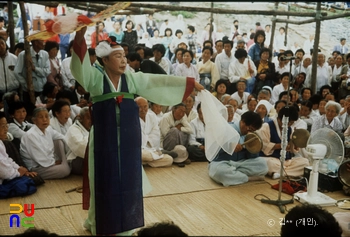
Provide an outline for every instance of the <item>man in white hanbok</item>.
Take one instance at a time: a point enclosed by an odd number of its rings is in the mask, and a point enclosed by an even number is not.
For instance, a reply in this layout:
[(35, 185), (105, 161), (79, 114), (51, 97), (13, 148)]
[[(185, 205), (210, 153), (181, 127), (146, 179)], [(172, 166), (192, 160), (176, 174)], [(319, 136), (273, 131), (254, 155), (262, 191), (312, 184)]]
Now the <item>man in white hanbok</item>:
[(232, 84), (236, 87), (234, 92), (238, 91), (237, 90), (237, 86), (236, 85), (239, 80), (245, 80), (247, 84), (247, 89), (246, 91), (250, 93), (252, 92), (255, 81), (255, 77), (257, 73), (256, 67), (253, 61), (249, 58), (246, 50), (240, 48), (238, 49), (237, 49), (235, 53), (235, 57), (237, 60), (230, 62), (229, 67), (229, 73), (228, 77), (231, 83)]
[(190, 135), (189, 140), (189, 144), (187, 148), (187, 150), (189, 154), (189, 159), (192, 161), (207, 161), (207, 159), (205, 155), (205, 126), (204, 119), (201, 108), (201, 103), (199, 103), (197, 107), (197, 109), (198, 117), (194, 119), (190, 122), (190, 124), (194, 132)]
[[(181, 149), (185, 149), (188, 144), (190, 134), (193, 133), (193, 130), (187, 119), (185, 115), (186, 106), (182, 103), (172, 106), (172, 111), (165, 113), (159, 123), (160, 130), (161, 134), (161, 146), (166, 150), (171, 151), (180, 146)], [(173, 162), (177, 163), (177, 159)], [(186, 160), (182, 160), (179, 164)]]
[(89, 136), (89, 132), (91, 128), (91, 116), (89, 111), (89, 107), (83, 107), (80, 111), (79, 115), (74, 123), (69, 128), (65, 136), (65, 140), (69, 149), (67, 156), (67, 160), (71, 167), (72, 168), (71, 172), (72, 174), (83, 175), (83, 163), (84, 159)]
[(152, 167), (162, 167), (171, 166), (173, 162), (173, 158), (167, 154), (163, 154), (160, 148), (160, 132), (158, 124), (158, 120), (155, 114), (147, 112), (149, 107), (148, 102), (145, 98), (141, 97), (136, 97), (135, 101), (139, 108), (140, 124), (141, 128), (142, 140), (142, 162), (144, 165), (146, 164)]

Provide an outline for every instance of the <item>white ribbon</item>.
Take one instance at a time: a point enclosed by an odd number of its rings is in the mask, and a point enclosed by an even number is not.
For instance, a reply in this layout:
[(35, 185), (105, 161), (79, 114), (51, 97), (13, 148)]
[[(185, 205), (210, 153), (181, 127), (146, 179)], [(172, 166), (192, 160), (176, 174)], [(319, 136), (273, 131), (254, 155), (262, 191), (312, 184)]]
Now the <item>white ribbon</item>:
[(201, 90), (197, 95), (201, 103), (201, 107), (205, 124), (205, 150), (206, 158), (211, 162), (222, 148), (226, 153), (232, 155), (235, 148), (239, 141), (240, 137), (239, 133), (230, 125), (228, 124), (227, 117), (228, 119), (227, 109), (224, 105), (207, 90)]

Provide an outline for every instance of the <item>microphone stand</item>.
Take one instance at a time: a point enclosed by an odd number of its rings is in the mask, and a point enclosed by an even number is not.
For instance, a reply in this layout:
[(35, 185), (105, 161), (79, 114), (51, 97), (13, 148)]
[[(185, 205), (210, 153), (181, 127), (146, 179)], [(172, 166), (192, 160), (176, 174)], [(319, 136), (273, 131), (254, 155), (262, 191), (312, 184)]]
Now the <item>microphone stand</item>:
[(276, 205), (279, 207), (281, 213), (284, 213), (285, 211), (284, 205), (289, 204), (294, 202), (293, 198), (289, 200), (281, 200), (282, 187), (283, 177), (283, 169), (286, 156), (286, 150), (288, 142), (288, 132), (289, 112), (290, 91), (290, 89), (291, 75), (292, 64), (290, 61), (290, 72), (288, 86), (288, 91), (287, 104), (286, 108), (287, 108), (286, 114), (283, 115), (282, 122), (282, 130), (281, 137), (282, 135), (281, 146), (281, 152), (280, 163), (281, 161), (280, 174), (279, 183), (278, 198), (277, 200), (261, 199), (261, 202), (264, 203)]

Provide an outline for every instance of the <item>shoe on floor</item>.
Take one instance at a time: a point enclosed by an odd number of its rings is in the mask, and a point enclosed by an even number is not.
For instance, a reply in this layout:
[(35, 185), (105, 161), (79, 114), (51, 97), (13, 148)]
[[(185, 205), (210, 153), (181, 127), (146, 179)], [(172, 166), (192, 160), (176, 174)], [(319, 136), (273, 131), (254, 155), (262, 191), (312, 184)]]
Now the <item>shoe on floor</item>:
[(273, 179), (279, 179), (280, 178), (280, 174), (276, 172), (277, 173), (273, 173), (272, 178)]
[(191, 164), (191, 160), (189, 159), (187, 159), (182, 163), (187, 164)]

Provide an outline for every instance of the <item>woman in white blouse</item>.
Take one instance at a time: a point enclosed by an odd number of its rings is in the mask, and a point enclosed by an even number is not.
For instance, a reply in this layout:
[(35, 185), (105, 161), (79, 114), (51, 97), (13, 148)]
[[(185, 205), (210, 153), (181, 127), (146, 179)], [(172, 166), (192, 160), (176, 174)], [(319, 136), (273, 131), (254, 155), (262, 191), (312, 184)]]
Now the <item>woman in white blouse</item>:
[(54, 83), (54, 84), (60, 88), (57, 89), (61, 90), (59, 89), (63, 88), (63, 82), (62, 77), (60, 71), (60, 62), (57, 56), (59, 48), (59, 44), (55, 41), (47, 41), (45, 44), (45, 51), (47, 51), (49, 55), (50, 65), (51, 72), (47, 77), (47, 81)]
[(63, 99), (59, 99), (54, 102), (54, 103), (52, 107), (52, 116), (53, 116), (50, 120), (50, 124), (53, 129), (64, 135), (68, 132), (67, 131), (72, 124), (72, 119), (70, 118), (71, 114), (71, 111), (70, 104), (67, 100)]
[(175, 75), (176, 76), (182, 76), (191, 77), (195, 78), (195, 81), (198, 82), (200, 81), (199, 74), (197, 68), (191, 63), (193, 59), (193, 52), (189, 50), (184, 50), (183, 53), (183, 63), (178, 65), (176, 68)]
[(344, 138), (344, 136), (342, 132), (343, 128), (342, 122), (339, 120), (338, 115), (341, 109), (341, 105), (338, 103), (334, 101), (328, 101), (325, 106), (325, 114), (324, 114), (316, 119), (314, 121), (311, 127), (311, 133), (315, 131), (320, 128), (326, 127), (331, 129), (338, 133), (338, 135), (339, 135)]
[(55, 152), (54, 140), (60, 140), (64, 141), (64, 135), (54, 130), (50, 125), (50, 119), (49, 114), (46, 108), (39, 107), (34, 109), (32, 118), (34, 123), (34, 126), (22, 136), (20, 148), (20, 154), (28, 170), (36, 172), (44, 179), (57, 179), (67, 177), (70, 173), (71, 170), (66, 158), (65, 154)]

